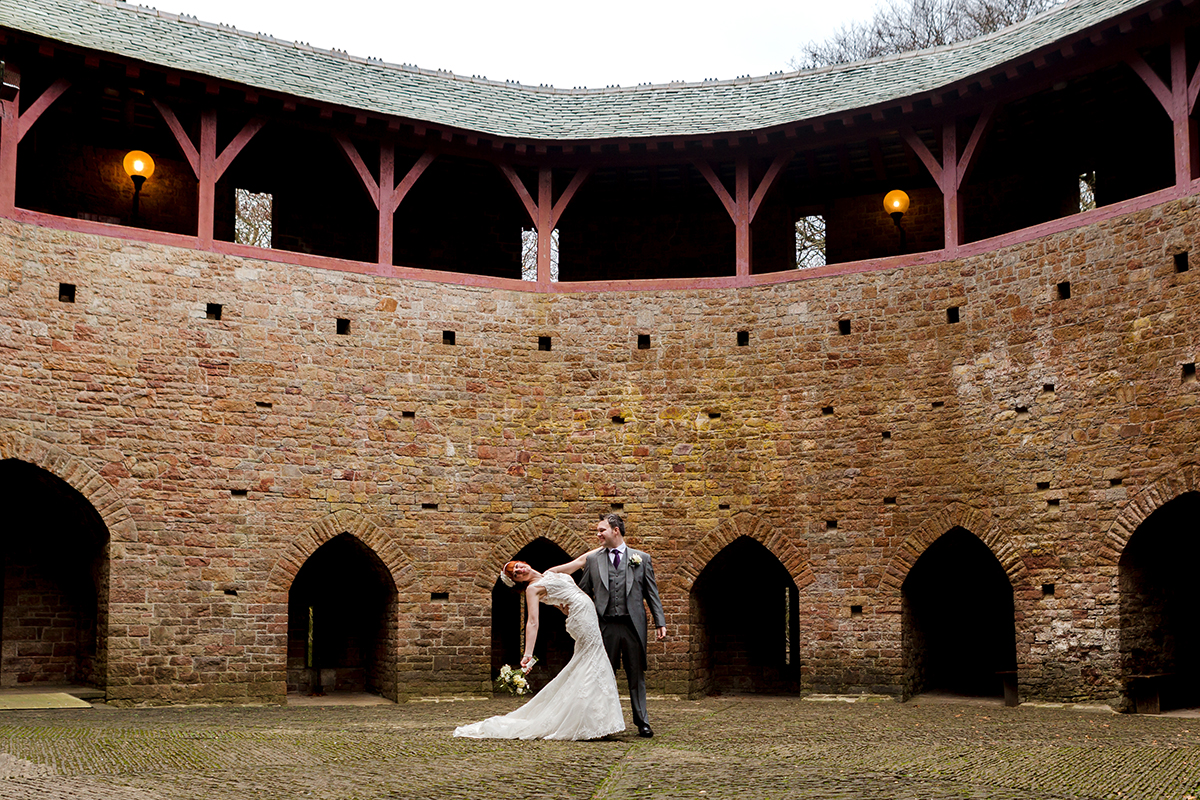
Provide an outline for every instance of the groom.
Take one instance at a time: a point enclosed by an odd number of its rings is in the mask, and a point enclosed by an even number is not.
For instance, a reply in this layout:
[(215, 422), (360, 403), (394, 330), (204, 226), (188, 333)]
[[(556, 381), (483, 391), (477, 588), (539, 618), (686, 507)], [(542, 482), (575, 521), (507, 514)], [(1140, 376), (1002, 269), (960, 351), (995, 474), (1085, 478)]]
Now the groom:
[(656, 626), (656, 641), (666, 637), (665, 621), (650, 556), (646, 553), (627, 547), (624, 540), (625, 527), (623, 519), (618, 514), (609, 514), (597, 523), (596, 532), (604, 548), (588, 556), (579, 586), (594, 599), (599, 618), (603, 641), (615, 673), (623, 659), (628, 685), (634, 722), (641, 737), (653, 737), (653, 732), (648, 723), (644, 674), (647, 662), (647, 620), (644, 605), (648, 605)]

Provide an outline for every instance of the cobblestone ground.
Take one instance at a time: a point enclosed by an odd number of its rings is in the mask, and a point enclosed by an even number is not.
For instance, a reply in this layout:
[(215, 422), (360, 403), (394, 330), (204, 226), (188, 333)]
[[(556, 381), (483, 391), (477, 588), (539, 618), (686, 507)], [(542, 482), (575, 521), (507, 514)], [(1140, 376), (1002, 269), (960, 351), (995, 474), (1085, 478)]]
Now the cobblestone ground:
[(354, 707), (104, 709), (4, 712), (0, 717), (0, 798), (7, 800), (90, 800), (362, 798), (705, 798), (825, 798), (832, 800), (855, 798), (1017, 800), (1083, 798), (1125, 800), (1200, 797), (1200, 719), (1115, 715), (1054, 708), (1016, 708), (952, 702), (812, 702), (790, 698), (728, 697), (697, 700), (651, 699), (650, 711), (658, 736), (646, 741), (628, 733), (594, 742), (527, 742), (454, 739), (453, 727), (516, 707), (513, 699)]

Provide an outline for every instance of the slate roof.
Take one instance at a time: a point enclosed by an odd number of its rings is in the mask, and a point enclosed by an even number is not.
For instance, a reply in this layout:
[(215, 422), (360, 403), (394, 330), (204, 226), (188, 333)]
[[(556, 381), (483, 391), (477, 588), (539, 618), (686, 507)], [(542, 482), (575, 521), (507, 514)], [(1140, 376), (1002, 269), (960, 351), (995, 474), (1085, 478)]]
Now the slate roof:
[(4, 0), (0, 5), (0, 26), (69, 44), (271, 92), (498, 137), (532, 140), (592, 140), (614, 138), (699, 136), (773, 128), (915, 96), (997, 69), (1023, 56), (1149, 3), (1145, 0), (1075, 0), (1010, 28), (965, 43), (829, 68), (746, 79), (603, 89), (558, 89), (492, 81), (366, 59), (255, 34), (113, 0)]

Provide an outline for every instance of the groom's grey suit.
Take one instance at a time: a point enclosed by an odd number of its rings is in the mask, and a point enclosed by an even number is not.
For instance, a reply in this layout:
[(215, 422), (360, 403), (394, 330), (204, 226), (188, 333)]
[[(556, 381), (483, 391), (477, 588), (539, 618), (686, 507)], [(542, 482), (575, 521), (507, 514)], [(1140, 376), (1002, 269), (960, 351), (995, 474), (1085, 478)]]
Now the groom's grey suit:
[[(602, 549), (587, 558), (579, 586), (594, 599), (607, 652), (615, 672), (624, 653), (624, 665), (628, 682), (634, 723), (640, 729), (648, 726), (646, 710), (645, 687), (646, 652), (648, 637), (646, 609), (648, 605), (656, 627), (666, 626), (650, 555), (626, 546), (626, 555), (615, 570), (607, 550)], [(624, 604), (614, 600), (614, 594), (619, 598), (621, 583), (624, 589)]]

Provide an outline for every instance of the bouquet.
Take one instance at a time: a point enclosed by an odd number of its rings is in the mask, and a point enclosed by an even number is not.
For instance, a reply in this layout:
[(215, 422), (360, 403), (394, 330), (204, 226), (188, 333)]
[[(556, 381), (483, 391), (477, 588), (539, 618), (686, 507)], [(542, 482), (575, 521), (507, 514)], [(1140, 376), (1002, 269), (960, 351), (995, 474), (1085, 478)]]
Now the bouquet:
[[(496, 688), (504, 690), (514, 695), (525, 695), (531, 692), (527, 679), (525, 671), (519, 668), (514, 669), (508, 665), (502, 665), (499, 676), (496, 680)], [(534, 657), (531, 662), (530, 667), (538, 661)]]

